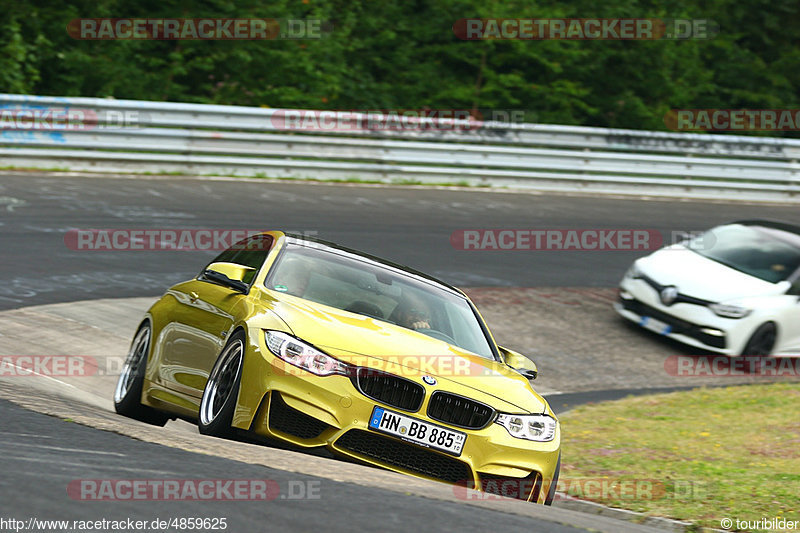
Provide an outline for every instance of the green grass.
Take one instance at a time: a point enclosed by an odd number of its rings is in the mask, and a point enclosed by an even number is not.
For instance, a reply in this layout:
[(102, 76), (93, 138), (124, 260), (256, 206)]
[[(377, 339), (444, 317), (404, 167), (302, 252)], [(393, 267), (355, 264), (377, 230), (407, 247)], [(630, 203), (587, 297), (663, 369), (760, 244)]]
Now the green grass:
[(570, 480), (606, 478), (610, 481), (631, 481), (640, 484), (650, 480), (656, 484), (651, 497), (623, 496), (613, 493), (590, 498), (598, 503), (654, 515), (689, 521), (698, 526), (720, 528), (721, 518), (748, 520), (780, 518), (800, 521), (800, 384), (769, 384), (697, 390), (652, 396), (633, 397), (618, 401), (580, 407), (562, 416), (563, 489), (575, 496), (583, 496), (580, 482)]
[[(194, 175), (212, 177), (232, 177), (266, 179), (276, 179), (282, 181), (314, 182), (323, 183), (336, 183), (389, 185), (412, 186), (451, 187), (486, 188), (493, 188), (491, 184), (487, 183), (473, 184), (464, 179), (454, 182), (427, 182), (418, 180), (402, 178), (394, 178), (385, 180), (373, 179), (364, 179), (355, 177), (336, 179), (323, 179), (311, 177), (281, 177), (273, 178), (262, 172), (258, 172), (252, 175), (237, 175), (209, 173), (190, 174), (182, 171), (164, 171), (148, 171), (139, 172), (121, 171), (116, 171), (115, 174), (125, 174), (151, 176), (189, 176)], [(57, 167), (47, 168), (7, 166), (0, 168), (2, 170), (39, 171), (43, 172), (56, 171), (67, 172), (71, 170), (66, 167)], [(95, 173), (98, 171), (88, 170), (80, 170), (79, 172)]]
[(37, 167), (22, 167), (11, 165), (7, 166), (0, 166), (0, 171), (29, 171), (52, 172), (68, 172), (71, 170), (66, 167), (45, 167), (41, 168)]

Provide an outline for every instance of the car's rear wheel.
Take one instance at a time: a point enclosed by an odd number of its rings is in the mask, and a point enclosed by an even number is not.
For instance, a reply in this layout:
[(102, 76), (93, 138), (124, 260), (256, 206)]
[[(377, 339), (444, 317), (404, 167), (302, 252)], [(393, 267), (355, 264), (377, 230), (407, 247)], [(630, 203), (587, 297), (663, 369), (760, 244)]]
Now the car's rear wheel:
[(148, 423), (160, 426), (164, 426), (168, 420), (169, 416), (141, 403), (141, 399), (148, 356), (150, 348), (151, 334), (152, 330), (149, 322), (145, 322), (139, 329), (134, 337), (133, 341), (115, 389), (114, 400), (115, 411), (119, 414)]
[(762, 325), (756, 330), (748, 341), (742, 353), (745, 356), (752, 356), (763, 357), (771, 355), (774, 348), (777, 336), (777, 329), (774, 323), (769, 322)]
[(198, 423), (199, 433), (222, 437), (231, 434), (231, 424), (239, 391), (244, 354), (245, 336), (243, 332), (239, 331), (231, 337), (213, 367), (203, 393), (201, 401)]

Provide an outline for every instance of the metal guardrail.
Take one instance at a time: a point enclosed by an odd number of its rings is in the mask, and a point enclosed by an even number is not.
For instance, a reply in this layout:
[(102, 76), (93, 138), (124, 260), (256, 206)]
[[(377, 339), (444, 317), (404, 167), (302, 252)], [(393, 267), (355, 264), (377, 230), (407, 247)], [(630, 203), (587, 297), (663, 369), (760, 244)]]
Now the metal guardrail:
[[(572, 191), (700, 198), (714, 198), (800, 202), (800, 140), (723, 135), (689, 134), (550, 125), (422, 119), (416, 127), (395, 129), (377, 128), (360, 113), (345, 115), (366, 128), (299, 130), (286, 127), (286, 113), (309, 115), (310, 111), (87, 98), (69, 98), (0, 94), (0, 166), (110, 172), (171, 173), (304, 179), (439, 183), (519, 187), (550, 191)], [(12, 119), (27, 111), (42, 114), (68, 110), (93, 118), (76, 129), (57, 127), (48, 130), (46, 122), (27, 129)], [(120, 117), (135, 118), (134, 123), (119, 124)]]

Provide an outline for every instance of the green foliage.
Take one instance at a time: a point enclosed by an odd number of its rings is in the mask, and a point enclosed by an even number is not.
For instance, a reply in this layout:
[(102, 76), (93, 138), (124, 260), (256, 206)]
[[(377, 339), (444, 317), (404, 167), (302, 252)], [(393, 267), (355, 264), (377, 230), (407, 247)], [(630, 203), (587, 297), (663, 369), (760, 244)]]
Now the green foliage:
[[(668, 0), (616, 0), (604, 3), (586, 0), (564, 3), (547, 0), (300, 0), (277, 0), (268, 4), (255, 0), (162, 0), (54, 0), (0, 1), (0, 92), (178, 101), (278, 107), (333, 109), (486, 109), (525, 110), (528, 120), (547, 123), (575, 124), (640, 129), (665, 129), (664, 114), (672, 108), (799, 108), (800, 6), (795, 0), (756, 0), (744, 3), (731, 0)], [(472, 17), (547, 18), (569, 17), (708, 18), (720, 23), (720, 34), (708, 40), (607, 41), (462, 41), (451, 30), (455, 20)], [(204, 41), (75, 40), (65, 30), (70, 20), (82, 17), (140, 17), (306, 18), (330, 21), (334, 28), (325, 38), (312, 40)]]

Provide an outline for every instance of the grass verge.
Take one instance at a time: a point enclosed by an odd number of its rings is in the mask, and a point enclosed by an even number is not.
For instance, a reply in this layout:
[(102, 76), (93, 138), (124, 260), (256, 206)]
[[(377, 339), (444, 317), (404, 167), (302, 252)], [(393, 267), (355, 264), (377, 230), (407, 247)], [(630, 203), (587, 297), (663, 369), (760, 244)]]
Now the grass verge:
[(719, 528), (723, 518), (736, 519), (753, 521), (779, 518), (800, 521), (800, 383), (726, 387), (629, 398), (617, 401), (579, 407), (561, 417), (564, 461), (559, 489), (569, 495), (614, 507), (691, 522), (697, 526)]
[[(272, 177), (262, 172), (251, 174), (192, 173), (181, 171), (141, 171), (119, 170), (112, 173), (119, 174), (151, 176), (221, 177), (232, 178), (254, 178), (275, 181), (279, 181), (315, 183), (333, 183), (379, 185), (409, 186), (449, 187), (484, 189), (505, 189), (505, 186), (494, 186), (489, 183), (477, 183), (464, 180), (436, 182), (402, 178), (372, 179), (366, 179), (354, 177), (350, 178), (334, 178), (326, 179), (309, 176), (281, 177)], [(0, 166), (0, 171), (54, 172), (74, 172), (94, 174), (107, 174), (107, 171), (88, 170), (84, 169), (75, 170), (65, 167), (34, 167)]]

